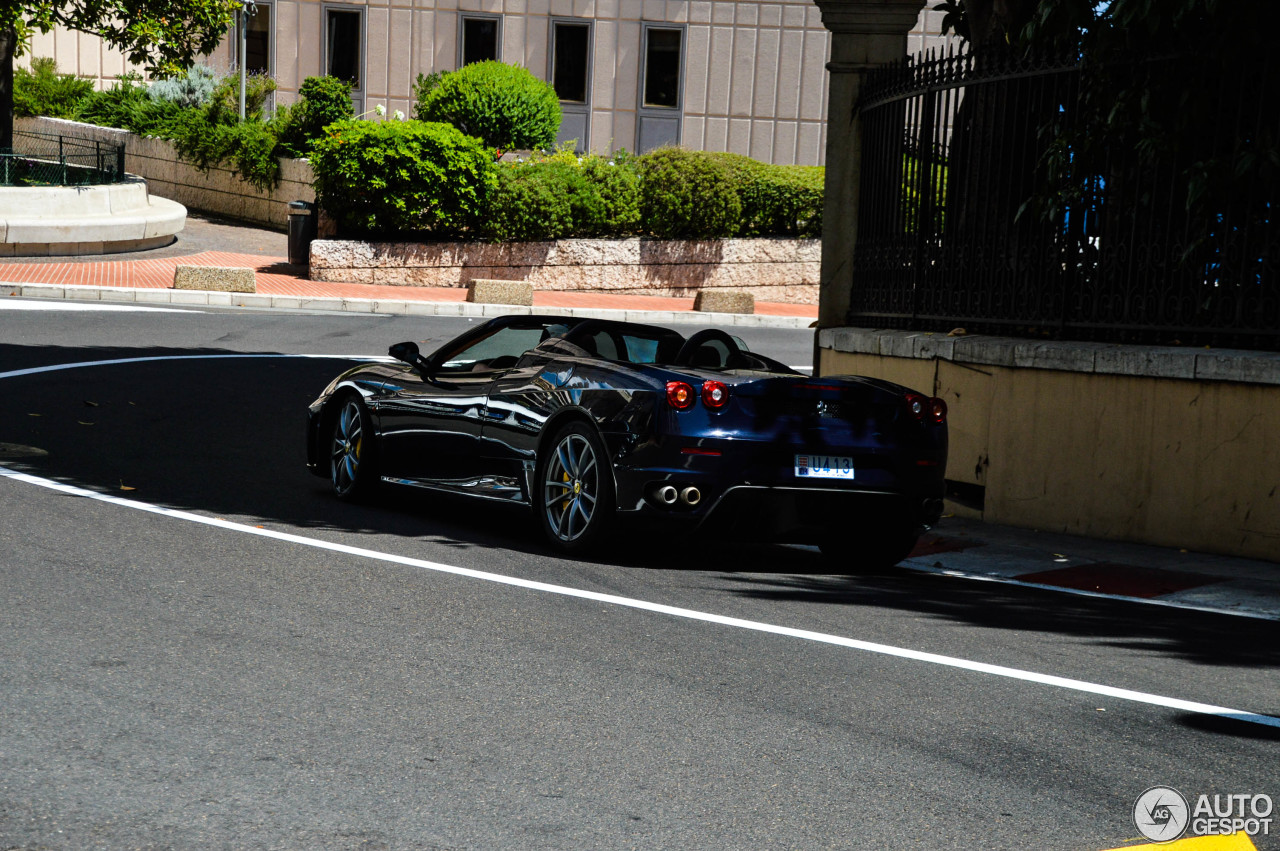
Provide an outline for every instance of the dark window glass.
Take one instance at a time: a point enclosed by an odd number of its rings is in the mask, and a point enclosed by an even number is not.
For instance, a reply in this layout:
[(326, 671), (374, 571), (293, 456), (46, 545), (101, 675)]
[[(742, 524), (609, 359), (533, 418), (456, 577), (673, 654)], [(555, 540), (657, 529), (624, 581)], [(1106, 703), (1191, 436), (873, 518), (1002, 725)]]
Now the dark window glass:
[(360, 71), (361, 65), (361, 12), (329, 9), (327, 13), (327, 40), (328, 74), (352, 83), (355, 90), (361, 89)]
[(246, 34), (245, 70), (250, 73), (270, 73), (270, 41), (272, 5), (259, 3), (256, 6), (256, 14), (250, 18)]
[(561, 101), (585, 102), (587, 98), (588, 62), (590, 28), (586, 25), (556, 23), (554, 33), (553, 85)]
[(497, 59), (498, 22), (492, 19), (468, 18), (463, 20), (463, 65)]
[(682, 31), (666, 29), (651, 28), (646, 30), (646, 53), (645, 60), (644, 105), (650, 107), (677, 107), (679, 103)]

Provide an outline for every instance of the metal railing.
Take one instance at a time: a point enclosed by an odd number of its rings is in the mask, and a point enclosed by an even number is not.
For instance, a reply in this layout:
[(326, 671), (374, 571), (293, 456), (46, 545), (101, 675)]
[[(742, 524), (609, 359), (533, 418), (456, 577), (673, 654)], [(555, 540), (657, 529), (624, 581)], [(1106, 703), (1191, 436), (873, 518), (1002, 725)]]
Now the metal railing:
[[(856, 325), (936, 331), (962, 327), (971, 332), (1043, 338), (1226, 346), (1280, 350), (1280, 200), (1275, 181), (1263, 181), (1193, 204), (1194, 156), (1229, 158), (1268, 134), (1280, 135), (1280, 96), (1271, 73), (1215, 82), (1221, 113), (1197, 140), (1197, 151), (1162, 150), (1081, 135), (1082, 115), (1105, 107), (1106, 92), (1088, 90), (1093, 80), (1076, 58), (952, 55), (918, 57), (872, 73), (865, 86), (859, 108), (863, 126), (861, 194), (849, 322)], [(1132, 61), (1137, 73), (1196, 75), (1181, 57)]]
[(14, 186), (110, 184), (122, 180), (125, 175), (125, 145), (49, 134), (20, 131), (14, 131), (12, 148), (0, 149), (0, 185)]

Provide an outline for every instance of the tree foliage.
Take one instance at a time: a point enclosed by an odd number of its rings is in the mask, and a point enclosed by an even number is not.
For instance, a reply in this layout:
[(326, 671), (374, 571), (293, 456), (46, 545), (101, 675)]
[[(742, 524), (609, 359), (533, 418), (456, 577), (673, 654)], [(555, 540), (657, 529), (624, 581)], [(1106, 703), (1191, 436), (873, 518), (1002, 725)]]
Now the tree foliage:
[(182, 73), (201, 55), (207, 55), (220, 43), (240, 5), (238, 0), (20, 0), (0, 0), (0, 146), (10, 145), (12, 140), (14, 58), (24, 54), (35, 31), (46, 32), (58, 26), (98, 35), (108, 44), (122, 51), (130, 62), (144, 67), (156, 77), (164, 78)]

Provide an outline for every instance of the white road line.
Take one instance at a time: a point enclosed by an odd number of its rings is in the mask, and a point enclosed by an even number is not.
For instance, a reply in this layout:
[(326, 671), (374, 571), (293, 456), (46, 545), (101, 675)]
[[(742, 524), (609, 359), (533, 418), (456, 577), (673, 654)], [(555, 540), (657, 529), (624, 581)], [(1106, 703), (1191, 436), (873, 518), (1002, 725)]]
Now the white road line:
[(239, 359), (272, 358), (334, 359), (366, 362), (393, 362), (392, 358), (385, 356), (374, 356), (323, 354), (273, 354), (251, 353), (226, 353), (205, 355), (173, 355), (140, 357), (57, 364), (0, 372), (0, 379), (45, 373), (77, 368), (150, 362), (180, 360)]
[(242, 533), (340, 553), (568, 597), (572, 597), (691, 620), (782, 636), (948, 667), (1187, 712), (1280, 728), (1280, 718), (1252, 712), (1158, 695), (866, 641), (846, 637), (714, 614), (636, 599), (529, 580), (371, 550), (233, 522), (119, 497), (58, 482), (0, 467), (0, 476), (64, 493), (126, 508)]
[(203, 313), (204, 311), (193, 309), (170, 308), (121, 304), (69, 303), (65, 302), (37, 301), (7, 298), (0, 300), (0, 310), (44, 311), (109, 312), (168, 312)]

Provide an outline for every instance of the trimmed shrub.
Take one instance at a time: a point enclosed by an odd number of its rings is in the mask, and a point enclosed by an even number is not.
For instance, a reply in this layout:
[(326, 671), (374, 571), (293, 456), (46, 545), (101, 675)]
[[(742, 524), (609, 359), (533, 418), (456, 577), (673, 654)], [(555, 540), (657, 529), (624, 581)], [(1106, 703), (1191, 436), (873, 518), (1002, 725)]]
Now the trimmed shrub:
[(569, 152), (562, 152), (543, 159), (514, 163), (500, 163), (497, 167), (498, 185), (490, 196), (489, 207), (481, 231), (486, 238), (496, 241), (528, 241), (575, 237), (624, 236), (634, 231), (639, 223), (639, 179), (633, 170), (594, 155), (580, 158)]
[(328, 127), (326, 136), (314, 144), (311, 157), (318, 202), (337, 222), (342, 232), (365, 234), (426, 231), (441, 235), (456, 235), (475, 224), (496, 181), (492, 154), (477, 141), (449, 125), (411, 120), (400, 122), (343, 121)]
[(288, 112), (281, 124), (280, 141), (284, 150), (293, 156), (304, 157), (308, 155), (314, 143), (324, 137), (324, 128), (333, 123), (350, 120), (355, 116), (351, 98), (351, 83), (334, 77), (306, 77), (299, 91), (300, 99)]
[(655, 150), (634, 159), (640, 178), (642, 229), (658, 238), (721, 238), (733, 236), (740, 225), (742, 209), (733, 174), (725, 164), (707, 153), (669, 147)]
[(202, 65), (193, 65), (182, 75), (152, 83), (146, 92), (152, 100), (170, 102), (182, 108), (203, 106), (209, 103), (218, 84), (218, 75), (212, 68)]
[(817, 236), (821, 234), (822, 211), (824, 195), (824, 171), (821, 167), (801, 166), (780, 166), (761, 162), (739, 154), (714, 152), (710, 157), (726, 166), (733, 178), (742, 207), (741, 221), (735, 233), (746, 237), (767, 235), (794, 236)]
[(70, 74), (59, 74), (54, 58), (32, 58), (30, 70), (18, 67), (14, 69), (13, 88), (13, 106), (15, 115), (24, 116), (42, 115), (60, 118), (72, 118), (76, 113), (78, 102), (93, 91), (93, 83)]
[(538, 79), (525, 68), (492, 61), (471, 64), (445, 75), (415, 103), (414, 118), (449, 123), (466, 134), (478, 137), (489, 147), (504, 150), (546, 148), (553, 146), (562, 118), (558, 97), (550, 84)]

